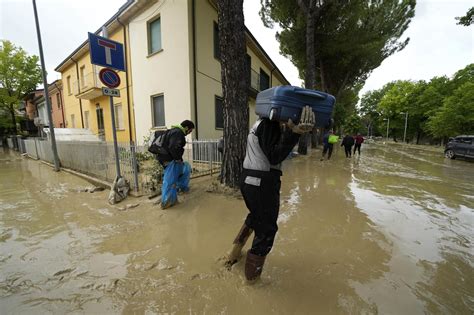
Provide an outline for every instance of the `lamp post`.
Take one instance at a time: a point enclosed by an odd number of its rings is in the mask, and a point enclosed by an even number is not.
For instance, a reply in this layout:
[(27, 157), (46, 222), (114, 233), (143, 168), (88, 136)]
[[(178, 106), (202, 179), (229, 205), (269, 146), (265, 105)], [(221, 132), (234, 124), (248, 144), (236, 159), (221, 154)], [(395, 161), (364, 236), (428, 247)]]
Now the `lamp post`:
[(399, 114), (405, 114), (405, 124), (404, 133), (403, 142), (405, 142), (406, 138), (407, 125), (408, 113), (409, 112), (402, 112)]
[(41, 34), (38, 16), (36, 4), (36, 0), (32, 0), (35, 19), (36, 28), (38, 43), (39, 52), (41, 64), (42, 71), (42, 75), (44, 90), (44, 95), (47, 111), (48, 122), (50, 131), (51, 142), (54, 164), (54, 170), (59, 172), (60, 168), (60, 163), (58, 155), (55, 137), (54, 126), (52, 116), (50, 99), (48, 95), (49, 87), (47, 81), (47, 76), (46, 74), (42, 43)]
[(390, 120), (391, 119), (387, 118), (382, 120), (387, 121), (387, 126), (386, 135), (386, 139), (388, 142), (389, 132), (389, 126)]

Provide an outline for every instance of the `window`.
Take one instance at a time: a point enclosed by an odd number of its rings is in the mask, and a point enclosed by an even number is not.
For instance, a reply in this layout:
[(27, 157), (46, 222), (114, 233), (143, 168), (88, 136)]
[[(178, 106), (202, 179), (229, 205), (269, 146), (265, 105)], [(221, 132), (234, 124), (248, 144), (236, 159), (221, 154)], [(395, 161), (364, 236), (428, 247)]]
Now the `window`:
[(158, 18), (148, 23), (148, 54), (152, 54), (161, 50), (162, 50), (161, 35), (161, 19), (159, 16)]
[(165, 122), (164, 101), (164, 97), (163, 95), (159, 95), (157, 96), (153, 96), (152, 99), (152, 112), (153, 122), (152, 120), (153, 127), (161, 127), (166, 126)]
[(124, 130), (123, 113), (121, 104), (116, 104), (114, 108), (115, 122), (116, 131), (117, 130)]
[(80, 67), (80, 73), (81, 87), (85, 87), (86, 86), (85, 77), (85, 65)]
[(71, 95), (72, 94), (71, 89), (71, 83), (70, 85), (71, 81), (71, 76), (67, 76), (67, 85), (68, 95)]
[(262, 91), (268, 89), (270, 86), (270, 82), (268, 74), (262, 69), (260, 69), (260, 91)]
[(220, 49), (219, 38), (219, 34), (218, 23), (214, 22), (214, 33), (213, 31), (214, 37), (213, 35), (214, 43), (214, 57), (219, 60), (220, 60)]
[(215, 128), (218, 129), (223, 129), (224, 127), (223, 108), (223, 100), (221, 97), (215, 96)]
[(75, 115), (73, 114), (71, 114), (71, 128), (75, 128)]
[(89, 111), (85, 111), (84, 114), (84, 127), (87, 129), (89, 129), (89, 115), (90, 115)]
[(61, 104), (60, 95), (58, 92), (56, 95), (57, 106), (59, 110), (61, 108)]
[(104, 122), (103, 113), (103, 109), (99, 107), (99, 104), (96, 104), (96, 114), (98, 126), (98, 130), (101, 131), (105, 130), (104, 129)]

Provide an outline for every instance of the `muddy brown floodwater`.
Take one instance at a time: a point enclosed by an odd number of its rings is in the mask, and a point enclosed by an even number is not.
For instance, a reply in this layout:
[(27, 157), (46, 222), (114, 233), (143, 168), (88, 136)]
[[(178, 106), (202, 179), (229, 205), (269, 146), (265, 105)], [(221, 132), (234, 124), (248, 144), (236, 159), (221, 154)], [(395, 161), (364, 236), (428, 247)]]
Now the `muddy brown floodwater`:
[(319, 150), (285, 162), (282, 184), (279, 229), (274, 247), (268, 258), (260, 281), (252, 286), (244, 281), (242, 260), (229, 271), (224, 268), (220, 259), (227, 251), (246, 214), (244, 202), (234, 197), (205, 192), (211, 180), (202, 178), (191, 181), (192, 192), (183, 196), (184, 201), (174, 208), (162, 211), (146, 198), (129, 198), (125, 203), (141, 203), (138, 207), (122, 211), (106, 202), (108, 191), (92, 193), (81, 192), (89, 183), (65, 172), (56, 173), (44, 164), (6, 152), (0, 154), (0, 314), (84, 313), (89, 314), (129, 313), (208, 314), (345, 314), (350, 313), (413, 314), (472, 314), (474, 310), (474, 162), (444, 159), (440, 150), (391, 144), (368, 144), (363, 146), (362, 156), (346, 160), (339, 149), (331, 161), (319, 162)]

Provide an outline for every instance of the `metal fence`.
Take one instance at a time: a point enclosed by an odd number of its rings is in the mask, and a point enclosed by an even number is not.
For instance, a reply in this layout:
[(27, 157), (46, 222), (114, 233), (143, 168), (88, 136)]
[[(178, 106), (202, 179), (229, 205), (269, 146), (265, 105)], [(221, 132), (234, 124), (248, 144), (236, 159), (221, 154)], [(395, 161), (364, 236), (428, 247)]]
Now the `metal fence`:
[[(111, 183), (116, 177), (115, 158), (113, 143), (103, 142), (57, 141), (57, 149), (61, 166), (83, 173)], [(158, 164), (152, 155), (147, 152), (147, 146), (138, 146), (132, 143), (118, 143), (121, 174), (130, 182), (131, 189), (145, 191), (156, 188), (150, 188), (149, 182), (153, 180), (158, 181), (162, 180)], [(222, 156), (217, 149), (218, 140), (195, 140), (186, 144), (183, 159), (192, 166), (192, 177), (217, 174), (220, 172)], [(40, 138), (31, 138), (29, 139), (18, 139), (19, 152), (27, 153), (30, 157), (53, 163), (53, 156), (50, 141)]]

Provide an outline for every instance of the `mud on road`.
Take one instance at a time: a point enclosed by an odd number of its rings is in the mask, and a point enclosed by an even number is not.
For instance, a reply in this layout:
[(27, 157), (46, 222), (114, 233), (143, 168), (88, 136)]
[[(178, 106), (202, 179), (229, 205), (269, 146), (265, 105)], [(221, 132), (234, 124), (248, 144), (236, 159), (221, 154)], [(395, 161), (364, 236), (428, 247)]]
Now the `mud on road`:
[(140, 206), (120, 209), (107, 203), (108, 191), (84, 192), (89, 183), (64, 172), (55, 173), (48, 166), (12, 154), (0, 153), (0, 309), (2, 314), (21, 313), (130, 313), (221, 314), (406, 313), (412, 314), (435, 313), (473, 314), (474, 308), (474, 262), (473, 257), (474, 227), (474, 163), (446, 160), (439, 151), (391, 144), (369, 144), (362, 147), (362, 156), (346, 160), (342, 150), (336, 151), (330, 161), (319, 161), (320, 151), (316, 149), (307, 156), (294, 158), (285, 162), (282, 183), (279, 229), (273, 250), (268, 257), (260, 282), (250, 286), (244, 281), (242, 260), (229, 271), (223, 267), (221, 259), (229, 248), (247, 212), (243, 200), (230, 196), (205, 192), (211, 181), (205, 177), (191, 181), (191, 193), (183, 196), (179, 206), (164, 211), (147, 198), (129, 198), (124, 202)]

